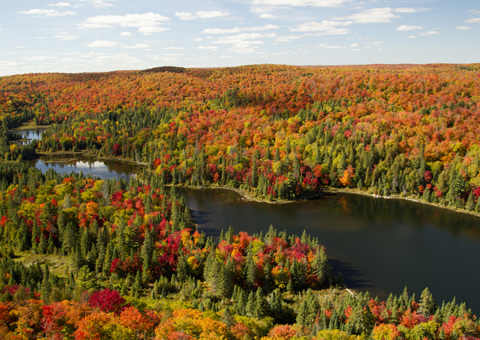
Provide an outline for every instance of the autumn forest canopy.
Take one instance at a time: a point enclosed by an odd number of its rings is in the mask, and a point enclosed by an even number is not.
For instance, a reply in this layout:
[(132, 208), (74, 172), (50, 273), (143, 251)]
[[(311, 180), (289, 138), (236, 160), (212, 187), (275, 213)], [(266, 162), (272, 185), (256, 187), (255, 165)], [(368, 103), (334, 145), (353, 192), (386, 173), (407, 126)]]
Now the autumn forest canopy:
[[(342, 278), (332, 271), (320, 240), (304, 235), (288, 235), (271, 227), (269, 233), (250, 235), (240, 230), (225, 230), (217, 240), (196, 229), (185, 199), (176, 193), (176, 186), (235, 188), (255, 199), (273, 202), (316, 197), (329, 190), (352, 190), (369, 194), (410, 198), (473, 213), (480, 213), (480, 64), (458, 65), (380, 65), (333, 67), (300, 67), (276, 65), (255, 65), (231, 68), (189, 69), (178, 67), (160, 67), (142, 71), (70, 74), (28, 74), (0, 78), (0, 294), (0, 334), (6, 339), (109, 339), (251, 339), (255, 338), (406, 339), (480, 337), (480, 323), (464, 303), (450, 302), (436, 303), (427, 288), (418, 299), (406, 292), (382, 302), (366, 293), (353, 296), (343, 289)], [(82, 153), (137, 162), (144, 166), (133, 180), (101, 180), (77, 174), (60, 175), (52, 171), (43, 174), (26, 162), (40, 154)], [(14, 130), (24, 125), (49, 126), (39, 141), (22, 144)]]

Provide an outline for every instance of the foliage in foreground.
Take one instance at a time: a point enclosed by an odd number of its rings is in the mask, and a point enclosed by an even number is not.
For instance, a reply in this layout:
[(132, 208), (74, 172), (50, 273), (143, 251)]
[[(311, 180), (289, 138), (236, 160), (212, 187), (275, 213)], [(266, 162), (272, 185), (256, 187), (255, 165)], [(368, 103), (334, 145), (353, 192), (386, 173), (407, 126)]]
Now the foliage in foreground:
[(299, 237), (279, 233), (272, 228), (264, 235), (235, 234), (231, 229), (221, 235), (217, 243), (194, 230), (188, 210), (172, 188), (167, 191), (156, 176), (143, 173), (145, 184), (134, 178), (130, 181), (98, 180), (72, 174), (61, 176), (52, 171), (44, 174), (16, 163), (2, 170), (4, 174), (0, 199), (0, 242), (2, 251), (0, 265), (0, 333), (4, 339), (170, 339), (252, 339), (257, 338), (286, 339), (299, 338), (338, 339), (451, 338), (480, 335), (478, 320), (465, 306), (450, 302), (438, 308), (427, 288), (418, 302), (406, 292), (382, 302), (364, 293), (354, 297), (339, 288), (340, 282), (333, 275), (322, 246), (305, 234)]

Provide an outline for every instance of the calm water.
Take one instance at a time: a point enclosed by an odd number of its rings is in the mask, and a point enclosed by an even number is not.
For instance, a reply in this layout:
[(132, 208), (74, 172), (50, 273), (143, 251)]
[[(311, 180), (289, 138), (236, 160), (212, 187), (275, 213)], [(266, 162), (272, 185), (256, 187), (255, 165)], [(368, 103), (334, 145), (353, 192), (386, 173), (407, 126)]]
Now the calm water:
[(29, 130), (17, 131), (16, 133), (21, 135), (22, 137), (23, 138), (29, 140), (40, 140), (43, 132), (47, 130), (45, 129), (37, 129), (33, 130)]
[(24, 139), (25, 140), (18, 143), (24, 145), (32, 141), (36, 140), (40, 140), (42, 133), (47, 130), (45, 129), (36, 129), (32, 130), (27, 130), (15, 131), (16, 134), (20, 135), (22, 139)]
[(325, 245), (334, 269), (342, 272), (347, 286), (385, 298), (392, 292), (399, 295), (406, 285), (411, 293), (415, 292), (418, 298), (424, 287), (429, 287), (436, 300), (451, 300), (455, 295), (458, 301), (464, 301), (475, 311), (480, 311), (480, 295), (477, 291), (480, 278), (480, 270), (475, 261), (480, 258), (480, 219), (474, 217), (408, 201), (379, 199), (351, 194), (336, 194), (321, 199), (277, 205), (245, 201), (235, 192), (224, 190), (203, 190), (181, 189), (201, 229), (214, 234), (220, 229), (227, 229), (231, 225), (237, 232), (242, 230), (250, 233), (267, 231), (271, 224), (277, 229), (300, 235), (304, 230)]
[[(457, 297), (457, 301), (463, 301), (475, 312), (480, 312), (480, 295), (477, 291), (480, 280), (480, 270), (475, 261), (480, 258), (480, 219), (475, 217), (408, 201), (379, 199), (351, 194), (335, 194), (316, 200), (277, 205), (245, 201), (235, 192), (219, 189), (196, 190), (183, 188), (178, 191), (184, 195), (200, 229), (217, 236), (220, 229), (227, 229), (231, 225), (237, 233), (242, 230), (251, 233), (267, 231), (271, 224), (277, 229), (300, 235), (305, 230), (326, 246), (328, 255), (336, 271), (341, 271), (348, 287), (363, 291), (369, 291), (385, 299), (390, 291), (399, 295), (405, 286), (418, 297), (424, 288), (428, 287), (439, 302)], [(103, 178), (128, 178), (135, 173), (135, 165), (117, 161), (99, 161), (83, 159), (69, 163), (45, 163), (46, 159), (37, 160), (36, 166), (44, 172), (48, 166), (60, 172), (80, 171)]]
[(110, 160), (99, 161), (94, 158), (83, 157), (78, 155), (73, 156), (69, 155), (66, 155), (62, 157), (57, 156), (53, 157), (42, 157), (36, 161), (35, 166), (44, 173), (51, 168), (60, 174), (73, 172), (78, 173), (82, 172), (85, 176), (90, 175), (96, 176), (102, 179), (109, 179), (113, 178), (124, 179), (129, 181), (131, 177), (135, 175), (136, 169), (139, 168), (135, 165), (125, 162)]

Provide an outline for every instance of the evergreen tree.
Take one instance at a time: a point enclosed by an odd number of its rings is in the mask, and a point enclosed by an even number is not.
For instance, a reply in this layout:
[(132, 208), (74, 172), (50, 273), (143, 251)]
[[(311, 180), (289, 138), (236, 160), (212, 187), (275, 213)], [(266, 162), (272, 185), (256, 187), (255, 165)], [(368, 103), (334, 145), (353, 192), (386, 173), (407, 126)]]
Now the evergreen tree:
[(427, 318), (431, 315), (435, 313), (435, 303), (431, 294), (428, 288), (425, 288), (421, 294), (419, 308), (418, 307), (418, 312), (423, 315)]
[(235, 306), (236, 312), (239, 315), (244, 316), (246, 315), (246, 311), (247, 299), (246, 293), (242, 288), (238, 296), (238, 300)]
[(250, 290), (247, 301), (245, 309), (245, 312), (246, 316), (251, 317), (255, 317), (256, 315), (256, 310), (255, 295), (252, 290), (251, 292)]
[(472, 192), (470, 192), (470, 193), (467, 200), (466, 206), (465, 208), (470, 211), (473, 211), (475, 207), (475, 201)]
[(178, 282), (182, 282), (180, 283), (186, 282), (188, 275), (188, 264), (184, 257), (185, 256), (180, 256), (178, 261), (176, 271), (176, 275)]
[(255, 316), (258, 318), (262, 318), (268, 315), (268, 304), (264, 296), (263, 295), (262, 288), (258, 287), (255, 298)]
[(229, 328), (230, 328), (235, 325), (235, 320), (232, 315), (230, 311), (230, 308), (227, 306), (225, 309), (223, 314), (220, 320), (222, 322)]

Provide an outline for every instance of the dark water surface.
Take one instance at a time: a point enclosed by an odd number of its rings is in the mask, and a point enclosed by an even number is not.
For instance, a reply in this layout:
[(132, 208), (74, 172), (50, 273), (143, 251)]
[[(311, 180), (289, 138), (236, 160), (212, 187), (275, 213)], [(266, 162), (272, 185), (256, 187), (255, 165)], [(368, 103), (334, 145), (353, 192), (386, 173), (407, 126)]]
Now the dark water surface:
[[(178, 188), (179, 193), (184, 195), (200, 229), (211, 235), (219, 235), (221, 229), (227, 229), (231, 225), (236, 232), (243, 231), (250, 233), (266, 232), (271, 224), (280, 231), (301, 235), (304, 230), (325, 245), (334, 270), (342, 272), (347, 286), (362, 291), (368, 291), (385, 299), (391, 291), (399, 296), (405, 286), (418, 297), (424, 288), (428, 287), (440, 304), (442, 300), (452, 300), (454, 296), (460, 302), (464, 302), (476, 313), (480, 313), (480, 294), (477, 289), (480, 278), (480, 268), (476, 261), (480, 258), (480, 218), (430, 206), (403, 200), (387, 199), (377, 199), (370, 197), (343, 193), (326, 196), (320, 199), (283, 204), (272, 204), (247, 201), (233, 191), (218, 189), (194, 189)], [(44, 171), (50, 167), (59, 172), (81, 172), (104, 178), (130, 178), (138, 167), (128, 163), (117, 161), (102, 161), (79, 158), (66, 163), (46, 163), (46, 158), (37, 161), (36, 167)]]
[(250, 233), (266, 232), (271, 224), (278, 230), (299, 235), (305, 230), (326, 246), (328, 255), (335, 270), (342, 272), (347, 286), (362, 291), (368, 291), (385, 299), (390, 292), (400, 295), (405, 286), (418, 297), (424, 288), (428, 287), (437, 301), (450, 300), (456, 295), (457, 301), (463, 301), (474, 311), (480, 311), (480, 295), (477, 290), (480, 279), (480, 269), (476, 262), (480, 257), (480, 218), (405, 200), (379, 199), (366, 196), (341, 193), (327, 196), (321, 199), (282, 204), (272, 204), (246, 201), (233, 191), (210, 189), (206, 190), (180, 189), (180, 193), (184, 195), (200, 228), (208, 232), (218, 234), (218, 230), (232, 226), (236, 232), (243, 230)]

